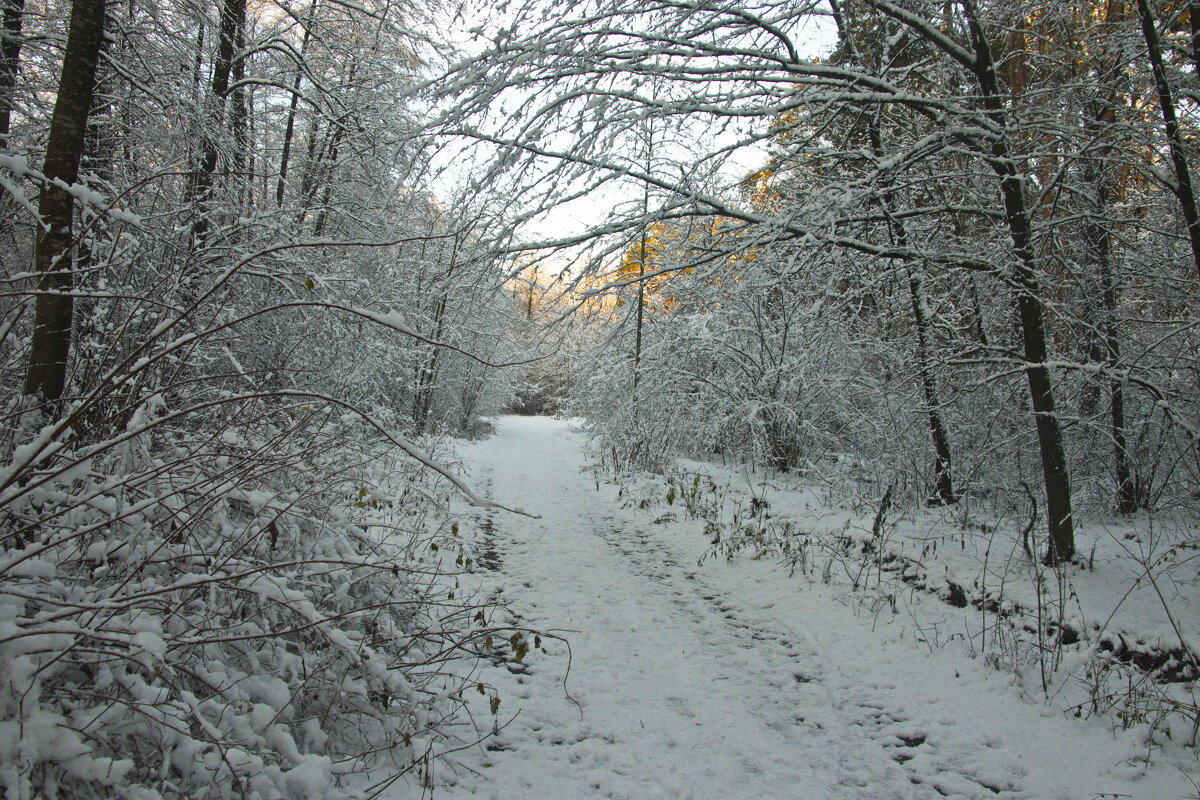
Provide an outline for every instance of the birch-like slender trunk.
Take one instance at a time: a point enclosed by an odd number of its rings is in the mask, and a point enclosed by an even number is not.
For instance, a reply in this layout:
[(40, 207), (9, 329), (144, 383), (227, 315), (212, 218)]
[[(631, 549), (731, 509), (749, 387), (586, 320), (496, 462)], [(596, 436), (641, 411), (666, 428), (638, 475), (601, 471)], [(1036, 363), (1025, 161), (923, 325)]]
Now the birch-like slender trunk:
[(1003, 99), (1000, 94), (991, 48), (972, 2), (964, 2), (974, 60), (969, 66), (980, 87), (984, 111), (997, 132), (990, 145), (989, 162), (999, 179), (1005, 223), (1012, 240), (1014, 260), (1012, 277), (1016, 290), (1016, 308), (1023, 348), (1023, 357), (1038, 438), (1047, 509), (1048, 545), (1044, 558), (1047, 564), (1056, 565), (1070, 560), (1075, 554), (1074, 527), (1070, 485), (1060, 422), (1058, 418), (1048, 357), (1047, 337), (1036, 260), (1032, 247), (1032, 227), (1021, 178), (1010, 148)]

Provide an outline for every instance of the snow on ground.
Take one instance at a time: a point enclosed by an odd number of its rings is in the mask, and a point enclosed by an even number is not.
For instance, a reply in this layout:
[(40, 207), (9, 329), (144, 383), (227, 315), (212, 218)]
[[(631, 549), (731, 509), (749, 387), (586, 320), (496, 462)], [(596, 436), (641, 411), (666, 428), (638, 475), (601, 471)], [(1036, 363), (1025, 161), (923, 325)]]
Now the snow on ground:
[[(1186, 512), (1144, 513), (1118, 519), (1077, 514), (1076, 543), (1080, 558), (1090, 567), (1057, 574), (1041, 566), (1045, 515), (1039, 515), (1030, 530), (1028, 509), (997, 508), (1001, 503), (964, 496), (957, 506), (930, 509), (908, 502), (899, 514), (894, 503), (877, 540), (871, 528), (880, 498), (837, 496), (837, 490), (816, 486), (796, 476), (751, 474), (707, 462), (679, 459), (675, 481), (682, 488), (697, 474), (723, 505), (721, 521), (730, 522), (730, 511), (765, 532), (768, 546), (783, 538), (819, 546), (839, 536), (854, 540), (855, 548), (885, 552), (883, 570), (903, 578), (882, 583), (917, 585), (959, 604), (987, 605), (989, 614), (1000, 608), (1013, 625), (1036, 627), (1038, 606), (1054, 605), (1059, 614), (1041, 624), (1063, 623), (1072, 638), (1121, 652), (1125, 657), (1140, 656), (1144, 664), (1154, 659), (1175, 659), (1155, 666), (1177, 676), (1189, 670), (1179, 636), (1200, 629), (1200, 594), (1196, 550), (1200, 521)], [(868, 558), (847, 559), (840, 569), (862, 585), (871, 585), (873, 568), (859, 574)], [(749, 514), (752, 497), (769, 503), (769, 511), (755, 520)], [(981, 618), (971, 636), (982, 650), (989, 622)], [(662, 480), (635, 487), (641, 497), (662, 493)], [(1042, 580), (1042, 598), (1034, 587)], [(759, 543), (747, 542), (752, 554)], [(1190, 642), (1192, 652), (1200, 651), (1196, 642)], [(1026, 556), (1025, 544), (1036, 558)]]
[[(477, 726), (498, 725), (497, 735), (453, 755), (436, 773), (429, 793), (438, 798), (598, 798), (728, 800), (851, 798), (1176, 798), (1197, 796), (1188, 774), (1196, 762), (1170, 760), (1147, 748), (1145, 727), (1114, 733), (1101, 723), (1072, 719), (1023, 697), (1010, 676), (965, 655), (960, 648), (922, 643), (899, 613), (866, 613), (867, 605), (847, 600), (845, 589), (800, 577), (769, 560), (699, 561), (710, 545), (695, 523), (653, 521), (647, 514), (623, 506), (617, 490), (584, 471), (583, 439), (568, 423), (541, 418), (502, 417), (495, 436), (465, 451), (473, 484), (498, 502), (541, 515), (536, 520), (502, 511), (476, 512), (479, 571), (461, 579), (501, 595), (516, 616), (515, 624), (563, 636), (570, 644), (547, 637), (519, 663), (500, 660), (481, 669), (478, 678), (490, 688), (483, 694), (468, 693)], [(493, 689), (502, 701), (492, 717)], [(393, 797), (409, 796), (397, 786)]]

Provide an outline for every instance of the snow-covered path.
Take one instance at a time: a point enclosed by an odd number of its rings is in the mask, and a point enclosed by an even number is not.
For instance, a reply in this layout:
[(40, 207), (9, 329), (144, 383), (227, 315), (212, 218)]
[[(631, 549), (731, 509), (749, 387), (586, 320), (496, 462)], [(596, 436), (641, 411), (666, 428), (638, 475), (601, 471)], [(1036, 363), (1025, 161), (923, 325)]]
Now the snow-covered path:
[[(1112, 767), (1139, 752), (1137, 744), (1020, 701), (1003, 676), (957, 654), (890, 636), (836, 601), (826, 587), (810, 586), (765, 563), (695, 565), (705, 540), (681, 524), (656, 525), (620, 506), (611, 487), (598, 487), (584, 467), (579, 438), (563, 421), (510, 417), (501, 419), (496, 436), (466, 451), (473, 482), (499, 501), (541, 515), (537, 520), (495, 511), (479, 518), (489, 540), (483, 579), (499, 585), (522, 625), (563, 634), (572, 645), (569, 676), (566, 646), (547, 640), (545, 653), (535, 649), (520, 666), (488, 668), (480, 678), (500, 690), (502, 731), (485, 745), (459, 753), (457, 767), (440, 772), (434, 797), (703, 799), (840, 798), (1096, 798), (1108, 793), (1138, 797), (1181, 797), (1174, 781), (1139, 780), (1139, 766)], [(475, 699), (476, 714), (487, 719), (487, 698)]]

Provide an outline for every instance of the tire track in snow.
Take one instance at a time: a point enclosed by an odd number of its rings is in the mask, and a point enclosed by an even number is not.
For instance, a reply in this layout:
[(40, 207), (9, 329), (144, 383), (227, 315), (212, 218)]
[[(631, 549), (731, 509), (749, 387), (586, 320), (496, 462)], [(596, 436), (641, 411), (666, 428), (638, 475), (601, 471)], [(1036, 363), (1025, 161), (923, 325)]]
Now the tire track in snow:
[[(917, 797), (1014, 798), (1032, 797), (1010, 777), (982, 777), (956, 767), (930, 741), (924, 728), (889, 706), (884, 691), (869, 685), (832, 690), (825, 684), (833, 671), (811, 632), (803, 631), (801, 636), (792, 636), (778, 629), (788, 627), (776, 621), (751, 620), (752, 614), (706, 584), (699, 568), (684, 570), (669, 551), (649, 535), (645, 528), (606, 517), (595, 527), (608, 544), (638, 566), (639, 571), (656, 582), (669, 586), (673, 601), (685, 607), (699, 597), (706, 606), (696, 614), (696, 623), (709, 632), (705, 624), (720, 618), (743, 649), (773, 649), (773, 657), (789, 662), (786, 672), (796, 683), (813, 685), (841, 715), (841, 724), (861, 728), (864, 734), (887, 752), (888, 757), (905, 769), (910, 783), (927, 791), (916, 791)], [(764, 675), (764, 683), (779, 688), (779, 680)], [(794, 639), (805, 639), (808, 647), (800, 647)], [(801, 716), (795, 722), (803, 726), (807, 721)]]
[[(871, 687), (851, 687), (806, 630), (796, 630), (715, 590), (700, 568), (682, 565), (662, 541), (667, 531), (648, 531), (632, 511), (619, 508), (609, 491), (598, 492), (580, 470), (584, 463), (576, 443), (519, 420), (503, 425), (496, 438), (476, 447), (477, 476), (495, 497), (539, 512), (541, 520), (477, 512), (481, 546), (495, 555), (479, 564), (501, 569), (490, 575), (524, 625), (568, 632), (574, 656), (569, 686), (578, 708), (563, 695), (568, 656), (563, 646), (548, 641), (545, 653), (534, 651), (516, 675), (496, 667), (480, 677), (499, 689), (504, 700), (501, 732), (485, 746), (463, 754), (459, 769), (444, 775), (435, 797), (523, 800), (530, 797), (725, 800), (894, 800), (954, 797), (984, 800), (998, 795), (966, 770), (954, 771), (919, 726), (911, 725)], [(1001, 797), (1030, 796), (1001, 787)], [(483, 704), (477, 716), (490, 719)]]

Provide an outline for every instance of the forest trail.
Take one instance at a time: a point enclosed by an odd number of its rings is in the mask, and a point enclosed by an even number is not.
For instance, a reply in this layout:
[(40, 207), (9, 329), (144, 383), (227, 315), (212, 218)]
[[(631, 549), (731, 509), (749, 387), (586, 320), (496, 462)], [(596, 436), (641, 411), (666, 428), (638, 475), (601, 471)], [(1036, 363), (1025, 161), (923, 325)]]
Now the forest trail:
[[(707, 542), (684, 523), (655, 524), (621, 505), (612, 486), (598, 486), (585, 467), (581, 438), (567, 423), (541, 418), (502, 417), (495, 436), (466, 450), (471, 480), (500, 502), (540, 514), (539, 520), (491, 510), (478, 516), (485, 538), (480, 577), (510, 603), (520, 625), (561, 634), (571, 642), (571, 664), (561, 642), (547, 640), (520, 664), (487, 666), (478, 677), (500, 691), (499, 734), (458, 754), (436, 775), (433, 797), (511, 800), (590, 798), (746, 800), (845, 798), (1095, 798), (1112, 791), (1124, 796), (1171, 797), (1161, 787), (1138, 786), (1138, 768), (1106, 769), (1136, 751), (1128, 742), (1021, 701), (1002, 676), (955, 652), (891, 638), (832, 596), (827, 587), (813, 586), (765, 563), (696, 565), (696, 547)], [(489, 718), (488, 698), (472, 697), (477, 720)]]

